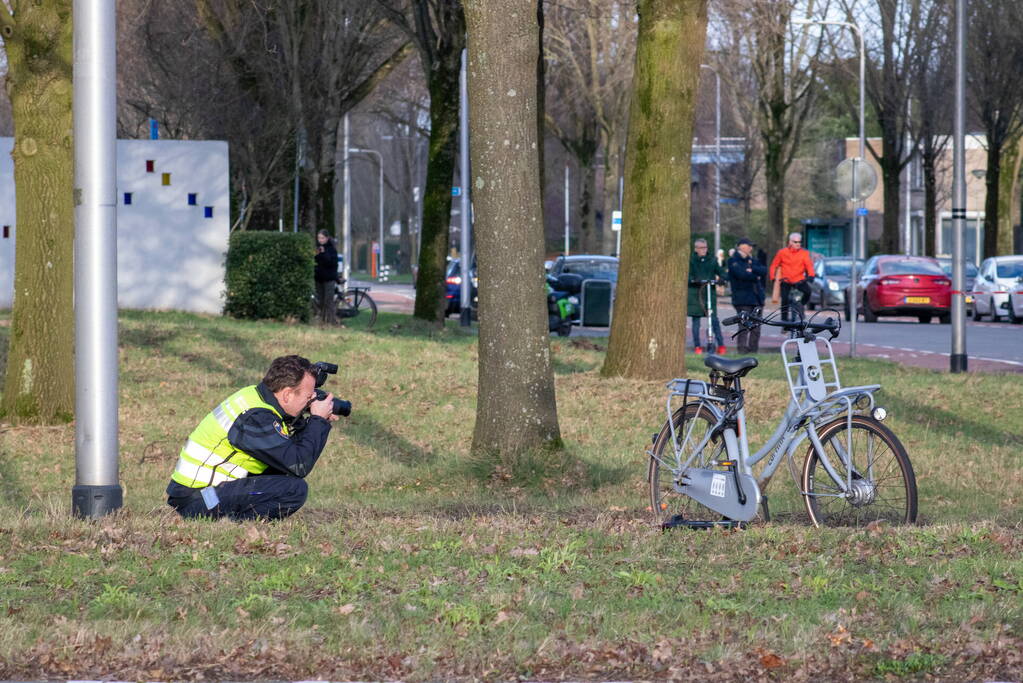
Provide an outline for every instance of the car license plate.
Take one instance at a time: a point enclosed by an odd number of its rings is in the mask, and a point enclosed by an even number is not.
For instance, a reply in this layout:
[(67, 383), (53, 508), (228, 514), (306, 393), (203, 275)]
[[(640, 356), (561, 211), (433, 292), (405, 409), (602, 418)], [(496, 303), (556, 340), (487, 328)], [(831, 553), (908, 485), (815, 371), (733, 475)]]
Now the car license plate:
[(930, 304), (930, 297), (906, 297), (904, 301), (908, 304)]

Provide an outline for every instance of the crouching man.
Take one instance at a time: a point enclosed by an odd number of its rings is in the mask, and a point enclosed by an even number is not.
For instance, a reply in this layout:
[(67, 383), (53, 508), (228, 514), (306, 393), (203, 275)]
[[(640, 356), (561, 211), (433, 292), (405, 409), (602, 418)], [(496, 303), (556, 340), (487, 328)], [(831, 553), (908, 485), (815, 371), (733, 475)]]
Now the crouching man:
[[(333, 396), (329, 394), (322, 400), (315, 401), (315, 369), (308, 360), (296, 355), (276, 357), (260, 384), (243, 388), (228, 397), (208, 414), (192, 432), (181, 451), (167, 491), (168, 503), (183, 517), (227, 517), (233, 520), (276, 519), (287, 517), (301, 508), (307, 498), (308, 488), (304, 478), (312, 470), (326, 443), (332, 422), (339, 418), (332, 413)], [(309, 418), (301, 417), (308, 407)]]

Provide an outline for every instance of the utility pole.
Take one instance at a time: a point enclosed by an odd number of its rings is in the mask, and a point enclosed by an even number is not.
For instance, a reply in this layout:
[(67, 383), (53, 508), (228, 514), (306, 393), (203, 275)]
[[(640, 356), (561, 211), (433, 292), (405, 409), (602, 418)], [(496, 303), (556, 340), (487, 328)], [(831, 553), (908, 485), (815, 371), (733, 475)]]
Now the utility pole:
[(74, 263), (75, 317), (75, 443), (76, 473), (72, 496), (73, 516), (96, 519), (122, 507), (123, 495), (118, 476), (118, 368), (116, 189), (116, 28), (114, 0), (75, 0), (73, 6), (73, 112), (75, 219)]
[(961, 373), (967, 370), (964, 287), (964, 238), (966, 223), (965, 134), (965, 40), (966, 0), (955, 0), (955, 51), (954, 136), (952, 227), (953, 248), (952, 255), (951, 341), (950, 368), (951, 373)]
[(463, 49), (460, 79), (460, 152), (461, 212), (460, 216), (461, 226), (461, 255), (460, 264), (461, 270), (460, 305), (460, 326), (471, 327), (471, 258), (471, 235), (472, 225), (471, 218), (470, 185), (469, 110), (467, 75), (467, 49)]

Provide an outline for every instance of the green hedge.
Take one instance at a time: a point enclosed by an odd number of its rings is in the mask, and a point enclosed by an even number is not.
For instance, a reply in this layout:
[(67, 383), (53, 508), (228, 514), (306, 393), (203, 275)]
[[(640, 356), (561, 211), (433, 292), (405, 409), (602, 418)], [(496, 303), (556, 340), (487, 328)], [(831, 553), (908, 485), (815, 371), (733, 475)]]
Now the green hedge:
[(310, 313), (310, 299), (314, 292), (314, 248), (312, 235), (304, 233), (289, 233), (266, 231), (243, 231), (231, 235), (226, 262), (226, 293), (225, 314), (240, 318), (259, 319), (283, 319), (292, 318), (307, 321)]

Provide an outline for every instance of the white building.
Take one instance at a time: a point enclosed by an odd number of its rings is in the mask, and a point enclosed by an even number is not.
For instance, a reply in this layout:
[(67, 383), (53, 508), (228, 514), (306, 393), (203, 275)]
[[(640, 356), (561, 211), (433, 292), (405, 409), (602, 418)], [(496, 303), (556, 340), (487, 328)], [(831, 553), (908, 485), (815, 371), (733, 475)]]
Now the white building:
[[(142, 140), (117, 140), (117, 199), (118, 307), (134, 309), (179, 310), (220, 314), (223, 310), (225, 262), (229, 233), (229, 163), (227, 142), (214, 141)], [(12, 307), (16, 233), (15, 196), (11, 138), (0, 139), (0, 308)]]

